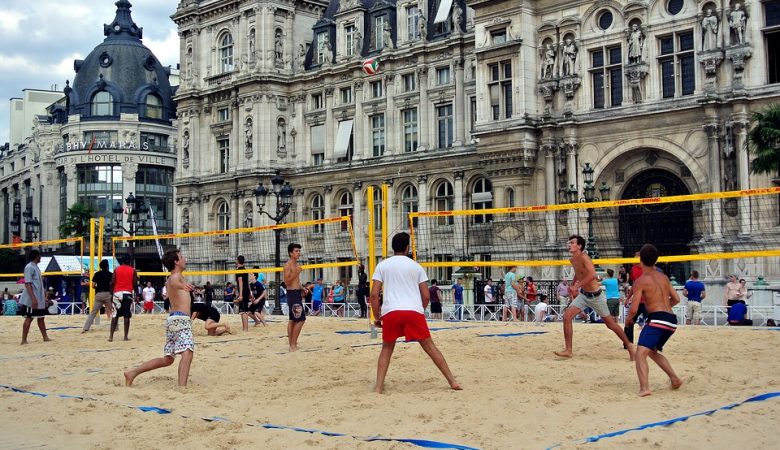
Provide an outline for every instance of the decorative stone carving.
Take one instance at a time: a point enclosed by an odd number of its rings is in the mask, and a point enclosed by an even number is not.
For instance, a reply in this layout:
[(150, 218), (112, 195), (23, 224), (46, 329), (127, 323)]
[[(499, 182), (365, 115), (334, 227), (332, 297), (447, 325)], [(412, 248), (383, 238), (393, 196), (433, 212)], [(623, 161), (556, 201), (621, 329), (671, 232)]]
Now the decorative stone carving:
[(542, 58), (542, 64), (541, 69), (540, 78), (544, 80), (551, 80), (555, 75), (554, 69), (555, 67), (556, 54), (556, 50), (555, 46), (551, 43), (547, 43), (543, 51)]
[(649, 72), (649, 68), (648, 64), (640, 62), (640, 63), (629, 64), (625, 66), (625, 73), (628, 80), (632, 95), (632, 99), (635, 104), (641, 103), (643, 98), (643, 81)]
[(463, 10), (457, 0), (455, 0), (452, 9), (452, 13), (451, 17), (452, 21), (452, 29), (454, 33), (458, 34), (462, 33), (461, 23), (463, 22)]
[(639, 63), (643, 61), (643, 55), (645, 39), (645, 32), (635, 23), (631, 27), (631, 29), (628, 33), (627, 39), (628, 43), (628, 60), (629, 64), (634, 63)]
[(253, 155), (253, 122), (251, 117), (247, 117), (244, 127), (245, 141), (245, 156), (247, 159), (251, 159)]
[(281, 29), (276, 29), (275, 33), (274, 44), (274, 63), (275, 67), (280, 68), (284, 68), (284, 53), (283, 38), (283, 34)]
[(559, 84), (560, 88), (564, 94), (566, 100), (564, 108), (564, 115), (569, 115), (573, 112), (572, 103), (575, 94), (582, 82), (582, 78), (578, 75), (575, 74), (570, 76), (565, 76), (561, 78)]
[(566, 38), (561, 48), (562, 58), (562, 75), (564, 76), (571, 75), (575, 74), (576, 69), (575, 65), (577, 57), (578, 51), (576, 43), (570, 38)]
[(296, 60), (296, 68), (298, 72), (302, 72), (305, 71), (305, 64), (306, 52), (305, 48), (303, 44), (299, 44), (298, 54)]
[(746, 60), (752, 56), (752, 48), (750, 44), (743, 44), (738, 46), (729, 48), (726, 51), (727, 58), (732, 62), (733, 78), (732, 86), (734, 90), (740, 90), (744, 88), (743, 79), (743, 73), (746, 61)]
[(714, 16), (712, 8), (708, 8), (705, 13), (703, 18), (701, 19), (702, 35), (702, 50), (704, 51), (713, 50), (719, 48), (718, 35), (719, 23), (718, 18), (715, 14)]
[(287, 137), (286, 122), (283, 118), (279, 118), (277, 124), (277, 154), (281, 157), (286, 157)]
[(697, 56), (698, 61), (702, 65), (705, 72), (705, 87), (704, 85), (705, 92), (714, 93), (717, 88), (717, 70), (724, 58), (723, 51), (718, 49), (700, 52)]
[(123, 165), (122, 170), (122, 176), (124, 180), (131, 181), (135, 181), (138, 168), (138, 164), (134, 162), (128, 162)]
[(733, 34), (735, 39), (731, 42), (734, 44), (743, 44), (746, 42), (745, 35), (747, 20), (747, 14), (742, 8), (742, 4), (736, 3), (734, 9), (727, 12), (730, 30)]
[(186, 169), (189, 167), (190, 159), (189, 147), (190, 145), (190, 138), (189, 131), (185, 130), (183, 134), (182, 143), (182, 167)]
[(559, 88), (559, 84), (558, 80), (541, 80), (538, 84), (538, 88), (539, 92), (543, 97), (545, 101), (544, 115), (549, 117), (552, 113), (552, 104), (556, 92)]

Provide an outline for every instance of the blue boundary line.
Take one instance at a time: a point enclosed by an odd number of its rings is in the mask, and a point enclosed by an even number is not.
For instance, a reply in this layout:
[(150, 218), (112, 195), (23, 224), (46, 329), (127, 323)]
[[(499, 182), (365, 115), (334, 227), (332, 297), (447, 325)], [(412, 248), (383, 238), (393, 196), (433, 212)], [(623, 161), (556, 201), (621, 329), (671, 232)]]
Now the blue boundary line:
[[(681, 416), (667, 420), (649, 423), (630, 428), (601, 434), (584, 438), (580, 440), (572, 441), (570, 443), (580, 444), (597, 442), (604, 439), (620, 436), (630, 432), (643, 430), (658, 427), (663, 427), (688, 420), (689, 418), (706, 415), (708, 416), (720, 411), (727, 411), (738, 407), (746, 403), (765, 401), (776, 397), (780, 397), (780, 392), (770, 392), (751, 397), (745, 400), (720, 407), (688, 415)], [(559, 443), (547, 448), (549, 450), (563, 445)]]
[[(398, 442), (407, 443), (426, 448), (433, 448), (463, 450), (479, 450), (475, 448), (462, 445), (422, 439), (392, 438), (377, 436), (368, 437), (354, 436), (346, 434), (299, 427), (293, 427), (281, 425), (265, 424), (258, 424), (246, 423), (247, 426), (268, 429), (274, 429), (324, 435), (330, 437), (347, 437), (368, 442), (375, 441)], [(62, 394), (52, 394), (33, 391), (23, 389), (12, 386), (0, 384), (0, 389), (4, 389), (15, 393), (31, 395), (44, 398), (52, 396), (64, 399), (71, 399), (95, 401), (101, 401), (109, 405), (116, 406), (122, 406), (138, 410), (142, 412), (151, 412), (162, 415), (173, 414), (172, 410), (155, 406), (142, 406), (120, 405), (110, 401), (83, 396)], [(234, 423), (230, 419), (223, 417), (214, 416), (210, 417), (201, 417), (200, 420), (211, 422), (217, 422)], [(174, 414), (182, 418), (188, 419), (191, 417), (179, 414)]]
[(546, 331), (532, 331), (528, 332), (523, 332), (507, 333), (487, 334), (483, 334), (477, 336), (479, 337), (512, 337), (528, 335), (535, 335), (546, 334)]

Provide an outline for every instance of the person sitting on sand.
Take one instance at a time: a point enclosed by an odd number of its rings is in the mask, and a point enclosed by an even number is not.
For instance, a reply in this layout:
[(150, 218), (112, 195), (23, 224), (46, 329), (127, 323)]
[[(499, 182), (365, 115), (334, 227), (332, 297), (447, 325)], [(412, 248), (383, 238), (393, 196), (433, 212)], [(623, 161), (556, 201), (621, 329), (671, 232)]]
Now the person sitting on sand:
[[(635, 358), (635, 364), (640, 386), (639, 395), (644, 396), (652, 395), (649, 387), (649, 368), (647, 362), (648, 355), (669, 377), (673, 389), (678, 389), (683, 383), (674, 371), (671, 365), (664, 355), (660, 353), (668, 340), (677, 329), (677, 317), (672, 311), (672, 307), (680, 302), (678, 295), (666, 275), (657, 271), (655, 265), (659, 255), (658, 249), (651, 244), (645, 244), (640, 251), (640, 262), (642, 267), (643, 275), (637, 279), (633, 287), (635, 296), (643, 298), (648, 312), (648, 322), (642, 330), (638, 340)], [(626, 324), (630, 325), (638, 310), (640, 304), (635, 301), (627, 318)]]
[(205, 328), (209, 336), (220, 336), (226, 333), (230, 334), (230, 329), (228, 325), (219, 323), (221, 316), (217, 309), (204, 303), (196, 302), (191, 303), (192, 313), (191, 320), (199, 319), (205, 321)]

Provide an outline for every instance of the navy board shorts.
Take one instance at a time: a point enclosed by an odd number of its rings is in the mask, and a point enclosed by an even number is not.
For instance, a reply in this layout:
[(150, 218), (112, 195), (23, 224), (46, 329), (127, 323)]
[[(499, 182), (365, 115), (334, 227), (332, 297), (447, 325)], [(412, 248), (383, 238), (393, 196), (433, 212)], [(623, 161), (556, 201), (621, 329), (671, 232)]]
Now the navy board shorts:
[(302, 298), (302, 290), (288, 290), (287, 294), (288, 316), (289, 320), (296, 322), (302, 322), (306, 320), (305, 307), (304, 309)]
[(677, 329), (677, 316), (672, 313), (662, 311), (658, 312), (649, 313), (648, 322), (642, 330), (638, 341), (638, 345), (657, 351), (662, 351), (664, 345)]

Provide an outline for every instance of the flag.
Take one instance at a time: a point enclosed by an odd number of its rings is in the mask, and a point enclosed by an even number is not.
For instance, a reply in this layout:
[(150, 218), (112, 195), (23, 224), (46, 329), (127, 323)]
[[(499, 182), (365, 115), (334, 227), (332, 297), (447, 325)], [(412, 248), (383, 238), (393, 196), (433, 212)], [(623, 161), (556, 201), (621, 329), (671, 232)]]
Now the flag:
[(377, 73), (379, 69), (379, 62), (378, 57), (373, 57), (364, 61), (362, 65), (363, 71), (368, 75), (372, 75)]
[[(160, 241), (158, 237), (158, 233), (156, 221), (153, 209), (150, 204), (149, 209), (149, 215), (151, 220), (153, 233), (154, 233), (156, 246), (160, 258), (162, 261), (163, 254), (163, 250)], [(167, 272), (167, 268), (163, 267), (163, 270)]]
[(91, 154), (91, 152), (96, 142), (96, 139), (94, 135), (88, 147), (88, 154)]

